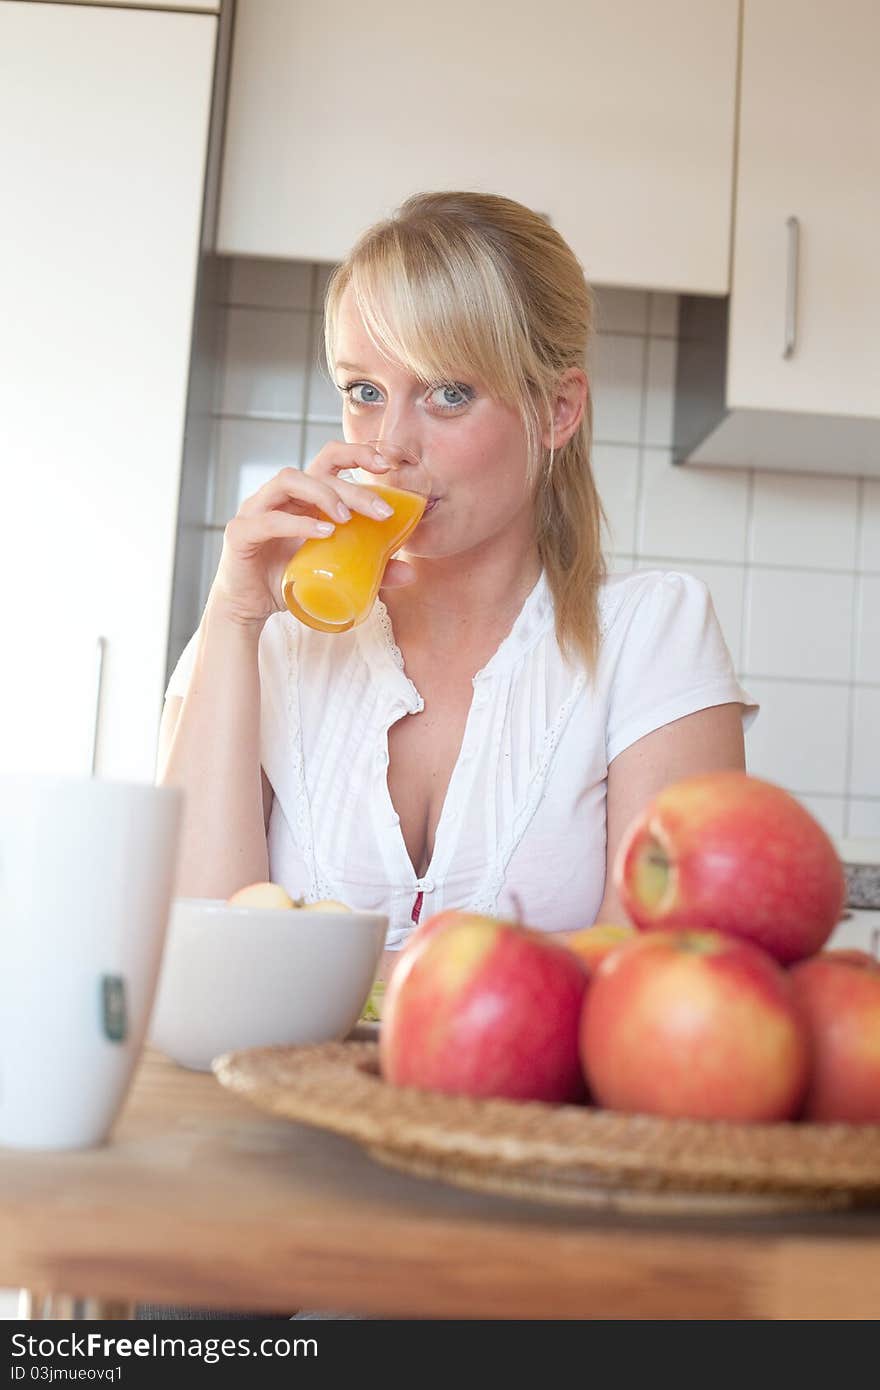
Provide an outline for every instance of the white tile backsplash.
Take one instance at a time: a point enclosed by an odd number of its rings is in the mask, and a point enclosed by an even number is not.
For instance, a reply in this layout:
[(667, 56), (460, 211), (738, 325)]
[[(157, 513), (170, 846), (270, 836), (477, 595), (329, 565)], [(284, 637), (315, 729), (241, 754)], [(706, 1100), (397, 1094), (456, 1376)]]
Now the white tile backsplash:
[(677, 345), (674, 339), (652, 338), (648, 344), (647, 379), (644, 419), (644, 442), (648, 445), (670, 448), (673, 442), (673, 406), (675, 381)]
[(748, 504), (748, 475), (744, 470), (680, 468), (672, 464), (670, 452), (663, 450), (646, 450), (643, 459), (643, 482), (638, 530), (638, 551), (647, 555), (710, 561), (744, 562)]
[(301, 417), (304, 409), (308, 331), (312, 315), (301, 311), (269, 312), (265, 310), (233, 307), (227, 311), (226, 354), (219, 413), (227, 414)]
[(823, 477), (818, 475), (780, 474), (755, 472), (750, 557), (753, 563), (761, 565), (788, 565), (807, 568), (854, 570), (856, 563), (858, 484), (856, 479)]
[(643, 383), (645, 364), (645, 338), (604, 334), (594, 343), (591, 386), (594, 405), (594, 438), (596, 442), (638, 444), (641, 438)]
[(314, 266), (316, 275), (312, 308), (323, 316), (324, 300), (329, 281), (335, 269), (335, 264), (329, 264), (319, 263)]
[(216, 475), (213, 521), (222, 525), (233, 516), (243, 501), (284, 467), (300, 465), (302, 424), (279, 420), (224, 419), (217, 420)]
[[(207, 596), (220, 562), (224, 541), (223, 531), (211, 530), (206, 537), (203, 556), (203, 580), (205, 597)], [(192, 635), (186, 633), (185, 638)]]
[(855, 687), (853, 703), (852, 760), (850, 786), (852, 796), (868, 798), (880, 795), (880, 688)]
[(841, 839), (845, 833), (847, 803), (844, 797), (837, 797), (805, 796), (801, 795), (798, 799), (822, 826), (833, 839)]
[(308, 415), (310, 419), (325, 419), (333, 421), (341, 419), (342, 407), (342, 397), (330, 373), (325, 359), (322, 327), (320, 318), (315, 315), (308, 393)]
[(853, 837), (880, 837), (880, 797), (874, 800), (852, 798), (849, 803), (849, 820), (847, 834)]
[(856, 622), (857, 626), (855, 679), (859, 682), (880, 683), (880, 575), (862, 575), (857, 582)]
[[(708, 584), (721, 627), (744, 686), (763, 706), (746, 739), (750, 770), (790, 788), (834, 835), (880, 833), (880, 482), (746, 470), (676, 468), (670, 454), (678, 313), (677, 296), (601, 286), (596, 290), (598, 333), (590, 359), (594, 405), (594, 470), (612, 530), (604, 545), (611, 571), (656, 568), (690, 572)], [(206, 595), (222, 549), (222, 528), (242, 500), (283, 465), (308, 463), (328, 440), (342, 438), (340, 396), (321, 363), (323, 297), (332, 266), (238, 259), (225, 266), (225, 367), (217, 412), (215, 421), (213, 522), (218, 529), (206, 533), (202, 586)]]
[(859, 567), (862, 571), (880, 572), (880, 480), (868, 479), (862, 481), (862, 519)]
[(821, 794), (843, 797), (846, 793), (847, 769), (846, 764), (849, 691), (846, 687), (810, 682), (784, 682), (745, 677), (748, 691), (762, 706), (747, 735), (747, 763), (750, 772), (786, 787), (796, 794)]
[(802, 570), (766, 569), (755, 567), (750, 574), (750, 590), (742, 664), (745, 672), (767, 676), (849, 681), (852, 658), (852, 630), (855, 580), (853, 575), (825, 574)]
[(648, 330), (650, 335), (655, 336), (676, 337), (678, 330), (678, 296), (670, 293), (654, 292), (650, 297)]
[(317, 455), (326, 444), (335, 441), (341, 441), (343, 437), (341, 422), (327, 424), (310, 422), (306, 428), (303, 455), (303, 467), (307, 466)]
[(310, 310), (312, 302), (313, 267), (307, 263), (246, 258), (234, 258), (231, 263), (227, 296), (229, 304), (262, 307), (270, 309), (293, 309)]
[(610, 534), (607, 538), (608, 549), (629, 552), (635, 543), (635, 519), (639, 480), (639, 450), (635, 446), (596, 444), (593, 451), (593, 467), (597, 485), (606, 514)]
[(649, 298), (648, 292), (604, 286), (595, 288), (596, 314), (595, 327), (598, 334), (613, 333), (626, 333), (644, 336), (648, 330)]

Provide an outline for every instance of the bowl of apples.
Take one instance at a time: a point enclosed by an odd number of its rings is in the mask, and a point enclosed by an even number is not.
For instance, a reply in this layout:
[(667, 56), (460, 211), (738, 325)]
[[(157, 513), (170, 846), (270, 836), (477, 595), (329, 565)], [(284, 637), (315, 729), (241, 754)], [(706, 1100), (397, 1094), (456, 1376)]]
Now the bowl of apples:
[(225, 1052), (256, 1047), (327, 1042), (345, 1038), (360, 1018), (376, 977), (388, 923), (387, 915), (353, 910), (343, 903), (329, 900), (309, 902), (291, 898), (282, 885), (266, 882), (246, 886), (227, 899), (177, 899), (173, 901), (148, 1042), (187, 1069), (210, 1071), (212, 1060)]

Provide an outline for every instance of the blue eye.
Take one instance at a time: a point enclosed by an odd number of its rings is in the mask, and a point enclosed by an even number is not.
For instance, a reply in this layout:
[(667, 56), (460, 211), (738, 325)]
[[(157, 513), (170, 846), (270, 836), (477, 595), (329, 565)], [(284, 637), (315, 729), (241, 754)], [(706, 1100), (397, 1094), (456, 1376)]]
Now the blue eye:
[(458, 410), (473, 398), (473, 391), (469, 387), (459, 384), (445, 384), (434, 389), (429, 396), (433, 407), (442, 411)]
[(368, 382), (355, 382), (340, 388), (351, 404), (370, 406), (382, 402), (382, 393), (376, 386)]

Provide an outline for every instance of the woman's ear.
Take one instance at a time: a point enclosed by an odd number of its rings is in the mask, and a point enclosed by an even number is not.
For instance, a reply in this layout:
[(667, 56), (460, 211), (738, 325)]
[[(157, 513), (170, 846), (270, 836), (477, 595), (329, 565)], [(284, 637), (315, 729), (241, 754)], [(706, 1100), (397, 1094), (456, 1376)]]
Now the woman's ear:
[(542, 442), (546, 448), (560, 449), (572, 436), (582, 421), (589, 397), (589, 383), (585, 372), (578, 368), (569, 368), (559, 377), (552, 403), (552, 426), (548, 425), (543, 432)]

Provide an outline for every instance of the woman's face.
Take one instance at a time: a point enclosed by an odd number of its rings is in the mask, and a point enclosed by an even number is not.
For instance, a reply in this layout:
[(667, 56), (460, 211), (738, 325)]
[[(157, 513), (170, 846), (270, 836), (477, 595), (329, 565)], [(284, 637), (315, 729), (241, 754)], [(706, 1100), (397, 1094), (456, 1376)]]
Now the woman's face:
[(463, 369), (453, 382), (438, 388), (427, 388), (422, 380), (387, 359), (371, 344), (349, 288), (341, 299), (337, 323), (335, 380), (343, 395), (343, 424), (345, 440), (354, 443), (383, 438), (412, 450), (420, 459), (432, 477), (431, 498), (435, 499), (405, 548), (409, 555), (434, 559), (459, 554), (509, 531), (512, 541), (531, 537), (533, 509), (527, 477), (528, 451), (524, 425), (517, 410), (490, 398), (483, 384)]

